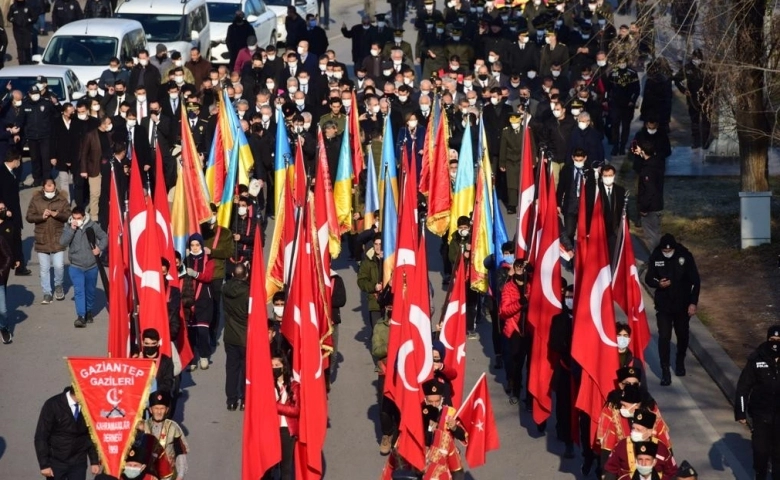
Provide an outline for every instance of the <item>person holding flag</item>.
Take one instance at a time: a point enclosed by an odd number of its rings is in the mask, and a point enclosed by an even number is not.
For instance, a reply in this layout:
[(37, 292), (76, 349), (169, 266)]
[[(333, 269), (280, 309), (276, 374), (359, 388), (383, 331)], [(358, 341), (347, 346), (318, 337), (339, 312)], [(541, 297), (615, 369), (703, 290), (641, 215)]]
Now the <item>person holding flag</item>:
[[(202, 235), (197, 233), (190, 236), (188, 252), (184, 262), (187, 274), (183, 279), (182, 302), (189, 331), (190, 344), (196, 346), (196, 351), (199, 358), (199, 365), (202, 370), (209, 369), (209, 359), (212, 352), (209, 340), (209, 329), (213, 312), (213, 293), (211, 285), (214, 274), (214, 262), (204, 247), (204, 240)], [(190, 369), (194, 371), (197, 365), (193, 364)]]
[(369, 322), (372, 328), (379, 322), (382, 317), (382, 308), (378, 302), (379, 294), (383, 291), (382, 278), (383, 253), (382, 244), (382, 233), (377, 233), (374, 237), (373, 246), (367, 250), (360, 265), (357, 280), (358, 287), (366, 294), (368, 306)]
[[(451, 263), (455, 266), (461, 259), (465, 264), (465, 271), (468, 271), (471, 258), (471, 219), (467, 216), (460, 216), (457, 220), (457, 231), (450, 241), (448, 249), (448, 256)], [(476, 318), (478, 303), (478, 295), (476, 291), (472, 290), (468, 276), (462, 280), (466, 282), (466, 327), (468, 338), (475, 339), (478, 337), (476, 331)]]
[(294, 451), (295, 439), (298, 433), (298, 419), (300, 415), (300, 384), (292, 378), (292, 373), (285, 357), (281, 352), (272, 352), (271, 364), (275, 381), (274, 386), (276, 393), (277, 403), (276, 407), (278, 415), (282, 449), (282, 455), (281, 462), (267, 471), (261, 480), (273, 480), (275, 471), (278, 467), (280, 474), (280, 480), (292, 480), (294, 468)]
[(529, 284), (529, 267), (524, 259), (515, 259), (511, 279), (507, 281), (501, 294), (501, 303), (499, 309), (499, 317), (504, 323), (503, 333), (508, 340), (508, 351), (509, 357), (506, 364), (507, 372), (507, 385), (505, 389), (510, 396), (510, 402), (515, 404), (519, 401), (520, 393), (522, 386), (523, 370), (526, 362), (526, 358), (530, 358), (531, 337), (527, 327), (527, 320), (529, 304), (527, 295)]

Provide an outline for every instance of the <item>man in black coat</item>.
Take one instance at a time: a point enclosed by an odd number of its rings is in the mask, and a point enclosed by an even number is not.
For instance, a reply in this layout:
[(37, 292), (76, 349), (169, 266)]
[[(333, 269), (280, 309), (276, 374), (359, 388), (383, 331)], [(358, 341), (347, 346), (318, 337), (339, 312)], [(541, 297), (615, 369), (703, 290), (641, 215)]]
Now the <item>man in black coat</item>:
[(595, 195), (593, 188), (597, 187), (599, 192), (602, 208), (610, 260), (614, 259), (618, 231), (620, 231), (623, 212), (626, 204), (626, 189), (622, 186), (615, 183), (616, 177), (616, 168), (610, 164), (602, 165), (598, 182), (588, 183), (586, 202), (587, 213), (586, 218), (588, 223), (587, 227), (589, 232), (592, 218)]
[(80, 405), (76, 399), (72, 388), (68, 387), (63, 392), (48, 399), (44, 404), (41, 410), (34, 438), (34, 443), (41, 474), (45, 477), (52, 477), (57, 479), (80, 480), (86, 480), (87, 464), (87, 457), (91, 466), (91, 472), (94, 476), (100, 472), (100, 465), (96, 449), (92, 443), (86, 423)]
[(658, 347), (662, 373), (661, 386), (671, 385), (670, 360), (670, 341), (673, 328), (677, 339), (677, 348), (675, 370), (676, 376), (684, 376), (686, 372), (684, 362), (689, 340), (689, 327), (690, 317), (696, 314), (700, 288), (700, 278), (693, 256), (687, 248), (676, 242), (675, 237), (667, 233), (662, 237), (659, 245), (653, 250), (647, 263), (648, 267), (644, 282), (650, 287), (655, 289), (654, 299), (659, 336)]
[(20, 263), (16, 268), (16, 275), (24, 276), (32, 274), (30, 270), (26, 268), (26, 262), (21, 251), (21, 234), (23, 226), (23, 217), (20, 204), (19, 187), (19, 181), (13, 172), (21, 167), (21, 155), (17, 151), (12, 149), (7, 152), (4, 165), (0, 167), (0, 201), (6, 208), (8, 212), (3, 212), (6, 218), (2, 219), (12, 224), (13, 228), (13, 238), (11, 244), (15, 254), (15, 259)]
[[(571, 161), (567, 161), (560, 171), (558, 187), (556, 192), (559, 212), (563, 214), (564, 226), (564, 233), (570, 245), (574, 245), (574, 237), (577, 227), (580, 199), (580, 195), (585, 194), (589, 191), (595, 191), (595, 176), (588, 166), (588, 157), (584, 149), (576, 149), (573, 154)], [(586, 183), (583, 190), (582, 182), (584, 179)]]
[(634, 168), (638, 175), (637, 205), (648, 248), (653, 250), (658, 243), (660, 236), (660, 216), (664, 206), (663, 194), (664, 186), (664, 170), (663, 161), (656, 155), (655, 147), (651, 142), (645, 141), (635, 146), (632, 151), (640, 160), (635, 164)]
[(160, 93), (161, 77), (159, 70), (153, 65), (149, 64), (149, 54), (147, 50), (141, 50), (138, 54), (138, 63), (131, 70), (130, 75), (129, 90), (136, 92), (139, 86), (143, 86), (146, 92), (146, 99), (151, 100), (157, 100)]
[(142, 346), (141, 357), (151, 359), (159, 359), (157, 372), (155, 379), (157, 386), (156, 391), (163, 391), (173, 395), (175, 381), (173, 360), (169, 356), (160, 353), (161, 341), (170, 341), (175, 338), (174, 333), (178, 335), (179, 323), (169, 326), (169, 334), (172, 339), (162, 340), (158, 330), (151, 328), (145, 329), (142, 333)]
[(323, 141), (326, 152), (331, 182), (335, 181), (337, 172), (341, 146), (342, 140), (342, 135), (337, 133), (337, 127), (336, 122), (329, 120), (323, 124)]
[(351, 51), (353, 64), (357, 67), (360, 66), (365, 58), (370, 55), (371, 41), (376, 35), (375, 28), (371, 24), (370, 18), (367, 15), (362, 18), (361, 24), (356, 24), (348, 30), (345, 23), (342, 23), (341, 31), (345, 38), (351, 39), (352, 43)]
[(304, 39), (306, 32), (306, 21), (299, 15), (295, 6), (290, 5), (287, 9), (287, 16), (285, 20), (285, 25), (287, 33), (287, 37), (286, 44), (288, 51), (294, 50), (298, 44), (298, 42)]
[[(237, 10), (233, 22), (228, 27), (226, 37), (226, 44), (229, 54), (229, 63), (228, 68), (232, 72), (239, 51), (247, 46), (247, 39), (251, 36), (255, 36), (255, 32), (253, 26), (246, 21), (244, 14), (241, 10)], [(198, 81), (201, 79), (195, 79)]]

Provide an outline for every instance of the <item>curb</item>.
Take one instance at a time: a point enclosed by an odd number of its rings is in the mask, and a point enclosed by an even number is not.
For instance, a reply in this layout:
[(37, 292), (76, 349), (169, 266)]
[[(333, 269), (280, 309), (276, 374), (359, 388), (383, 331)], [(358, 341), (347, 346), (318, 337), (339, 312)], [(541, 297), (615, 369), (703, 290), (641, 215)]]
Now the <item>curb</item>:
[[(716, 340), (696, 315), (690, 318), (689, 350), (697, 359), (708, 374), (723, 393), (729, 404), (733, 405), (736, 394), (736, 387), (741, 371)], [(637, 243), (642, 249), (644, 254), (649, 258), (650, 253), (645, 244), (643, 239), (632, 235), (632, 237), (638, 239)], [(642, 281), (642, 287), (652, 296), (653, 290)]]

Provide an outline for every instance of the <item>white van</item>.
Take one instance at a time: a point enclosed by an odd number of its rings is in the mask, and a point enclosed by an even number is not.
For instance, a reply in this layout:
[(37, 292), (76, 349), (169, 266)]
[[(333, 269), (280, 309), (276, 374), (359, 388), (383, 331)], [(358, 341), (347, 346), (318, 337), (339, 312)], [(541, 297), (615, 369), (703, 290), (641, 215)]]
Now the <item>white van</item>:
[(60, 28), (55, 32), (42, 54), (33, 56), (33, 61), (43, 65), (65, 66), (71, 69), (82, 82), (98, 79), (107, 68), (112, 57), (122, 58), (136, 58), (139, 51), (147, 48), (144, 30), (138, 21), (112, 18), (96, 18), (74, 21)]
[[(126, 0), (117, 6), (115, 13), (116, 18), (136, 20), (143, 25), (148, 45), (164, 44), (167, 48), (169, 53), (175, 50), (181, 53), (184, 62), (190, 61), (190, 49), (196, 45), (204, 58), (210, 58), (210, 22), (205, 0)], [(154, 55), (155, 51), (151, 51), (149, 55)]]

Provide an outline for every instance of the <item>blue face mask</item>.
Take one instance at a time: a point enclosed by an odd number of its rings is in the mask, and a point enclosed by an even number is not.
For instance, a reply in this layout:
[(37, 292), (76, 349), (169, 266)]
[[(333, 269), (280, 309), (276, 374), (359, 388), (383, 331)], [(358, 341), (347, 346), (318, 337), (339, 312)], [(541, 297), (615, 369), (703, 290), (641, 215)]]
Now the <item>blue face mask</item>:
[(503, 258), (503, 262), (507, 263), (511, 265), (514, 264), (515, 259), (515, 255), (511, 254), (509, 255), (504, 255)]

